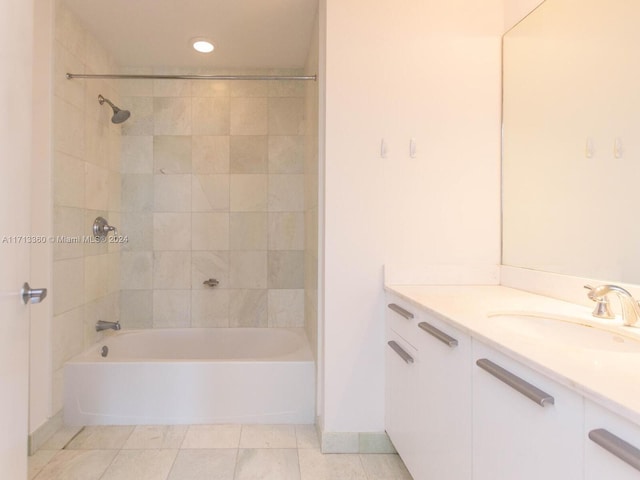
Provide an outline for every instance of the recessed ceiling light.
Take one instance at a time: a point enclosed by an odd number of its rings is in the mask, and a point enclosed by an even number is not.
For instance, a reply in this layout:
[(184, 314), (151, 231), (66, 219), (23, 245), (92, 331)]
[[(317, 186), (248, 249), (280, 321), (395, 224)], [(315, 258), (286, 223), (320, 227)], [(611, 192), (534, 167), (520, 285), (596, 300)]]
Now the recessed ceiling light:
[(214, 45), (209, 41), (201, 38), (197, 38), (192, 40), (192, 45), (195, 50), (201, 53), (211, 53), (214, 49)]

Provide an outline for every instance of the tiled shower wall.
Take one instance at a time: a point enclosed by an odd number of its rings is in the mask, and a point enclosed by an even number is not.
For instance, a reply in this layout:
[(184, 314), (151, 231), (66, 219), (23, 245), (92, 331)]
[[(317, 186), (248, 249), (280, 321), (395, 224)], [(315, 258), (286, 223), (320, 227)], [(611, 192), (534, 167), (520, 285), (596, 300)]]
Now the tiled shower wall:
[(52, 412), (62, 409), (62, 369), (64, 362), (96, 342), (102, 335), (95, 332), (96, 320), (115, 321), (119, 319), (120, 252), (118, 244), (97, 244), (83, 243), (82, 236), (92, 236), (92, 223), (97, 216), (103, 216), (116, 225), (120, 225), (120, 126), (111, 123), (111, 108), (99, 104), (97, 95), (101, 94), (119, 104), (120, 100), (115, 82), (96, 80), (66, 80), (65, 73), (101, 73), (105, 71), (116, 71), (118, 67), (107, 52), (82, 26), (61, 1), (56, 3), (54, 48), (53, 155), (54, 235), (60, 236), (53, 246), (53, 282), (52, 287), (53, 315), (51, 330), (52, 373)]
[[(132, 111), (131, 119), (122, 126), (122, 234), (129, 236), (121, 257), (121, 317), (124, 328), (201, 327), (304, 327), (304, 141), (305, 85), (298, 81), (269, 81), (131, 80), (120, 82), (123, 107)], [(202, 284), (209, 278), (218, 279), (220, 285), (212, 289)], [(131, 73), (188, 73), (132, 69)]]

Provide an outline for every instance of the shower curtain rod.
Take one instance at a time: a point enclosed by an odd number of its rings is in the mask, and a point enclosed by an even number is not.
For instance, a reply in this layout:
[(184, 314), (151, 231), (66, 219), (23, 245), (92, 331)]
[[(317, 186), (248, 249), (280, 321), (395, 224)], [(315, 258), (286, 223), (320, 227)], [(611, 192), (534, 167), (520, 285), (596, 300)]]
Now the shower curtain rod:
[(70, 79), (78, 78), (79, 79), (164, 79), (187, 80), (311, 80), (316, 81), (316, 75), (304, 76), (268, 75), (157, 75), (135, 74), (81, 74), (67, 73), (65, 78)]

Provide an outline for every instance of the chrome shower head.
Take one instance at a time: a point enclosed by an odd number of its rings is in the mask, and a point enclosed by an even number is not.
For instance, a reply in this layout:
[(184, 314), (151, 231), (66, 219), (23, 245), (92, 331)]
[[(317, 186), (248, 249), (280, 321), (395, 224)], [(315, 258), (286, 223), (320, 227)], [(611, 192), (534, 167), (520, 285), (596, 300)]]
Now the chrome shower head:
[(113, 111), (113, 115), (111, 121), (115, 124), (119, 124), (125, 122), (129, 118), (131, 114), (128, 110), (122, 110), (116, 106), (109, 100), (105, 98), (101, 95), (99, 95), (98, 98), (100, 105), (104, 104), (105, 102), (110, 105)]

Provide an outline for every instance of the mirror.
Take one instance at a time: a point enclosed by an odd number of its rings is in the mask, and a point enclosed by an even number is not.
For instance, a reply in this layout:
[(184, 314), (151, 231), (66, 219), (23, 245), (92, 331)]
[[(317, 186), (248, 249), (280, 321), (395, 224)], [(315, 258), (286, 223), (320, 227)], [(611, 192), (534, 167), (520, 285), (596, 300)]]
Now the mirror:
[(620, 282), (640, 284), (640, 105), (640, 28), (640, 2), (633, 0), (547, 0), (503, 37), (503, 264), (543, 271)]

